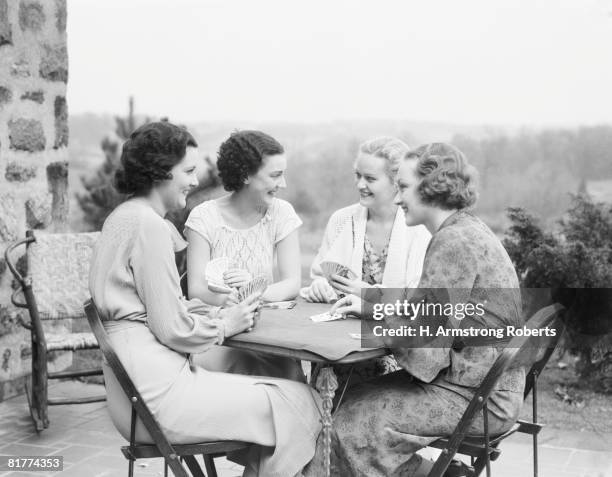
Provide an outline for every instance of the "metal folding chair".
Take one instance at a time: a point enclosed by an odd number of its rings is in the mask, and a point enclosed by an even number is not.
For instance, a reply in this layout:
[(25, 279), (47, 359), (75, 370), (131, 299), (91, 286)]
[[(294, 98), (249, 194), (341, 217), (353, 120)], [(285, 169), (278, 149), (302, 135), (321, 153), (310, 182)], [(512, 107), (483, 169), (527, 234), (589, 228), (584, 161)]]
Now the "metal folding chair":
[[(185, 464), (193, 477), (201, 477), (205, 476), (195, 456), (202, 455), (208, 477), (217, 477), (214, 458), (225, 455), (230, 452), (247, 448), (251, 444), (239, 441), (217, 441), (189, 444), (176, 445), (169, 442), (121, 363), (111, 344), (94, 303), (90, 299), (85, 305), (85, 311), (90, 325), (98, 341), (103, 354), (112, 371), (132, 405), (130, 427), (130, 439), (129, 446), (125, 446), (120, 449), (128, 461), (128, 473), (129, 477), (133, 476), (135, 460), (142, 458), (164, 457), (165, 461), (165, 476), (169, 466), (176, 477), (189, 477)], [(151, 437), (153, 444), (139, 444), (135, 442), (136, 425), (139, 418)]]
[[(49, 427), (48, 405), (77, 404), (104, 401), (106, 396), (55, 398), (48, 397), (48, 379), (63, 379), (103, 374), (101, 367), (71, 371), (48, 372), (48, 354), (53, 351), (76, 351), (99, 348), (92, 332), (71, 333), (72, 323), (67, 325), (66, 320), (85, 319), (82, 303), (89, 296), (88, 285), (89, 266), (94, 246), (100, 233), (85, 233), (51, 234), (28, 231), (25, 238), (10, 245), (5, 252), (6, 263), (19, 285), (10, 299), (15, 306), (28, 309), (30, 322), (20, 319), (20, 324), (31, 332), (32, 370), (31, 385), (26, 388), (31, 415), (37, 432)], [(12, 255), (13, 251), (21, 245), (26, 245), (27, 273), (23, 276)], [(20, 293), (24, 301), (19, 300)]]
[[(470, 402), (455, 430), (450, 437), (437, 440), (429, 446), (443, 450), (427, 477), (443, 477), (456, 453), (471, 456), (471, 467), (467, 472), (467, 477), (478, 477), (485, 468), (487, 477), (491, 476), (490, 462), (498, 458), (501, 453), (499, 445), (504, 439), (517, 432), (530, 434), (533, 438), (533, 459), (534, 477), (538, 476), (538, 446), (537, 437), (544, 424), (537, 423), (537, 380), (557, 345), (562, 330), (560, 314), (564, 307), (559, 304), (553, 304), (538, 311), (525, 325), (532, 329), (548, 327), (558, 330), (555, 337), (539, 337), (537, 345), (533, 343), (534, 338), (526, 337), (514, 337), (498, 357)], [(498, 380), (506, 370), (519, 365), (526, 367), (526, 383), (524, 393), (524, 399), (532, 392), (532, 422), (518, 420), (507, 432), (497, 436), (489, 436), (487, 402)], [(479, 412), (483, 412), (484, 435), (476, 437), (467, 435), (469, 428)]]

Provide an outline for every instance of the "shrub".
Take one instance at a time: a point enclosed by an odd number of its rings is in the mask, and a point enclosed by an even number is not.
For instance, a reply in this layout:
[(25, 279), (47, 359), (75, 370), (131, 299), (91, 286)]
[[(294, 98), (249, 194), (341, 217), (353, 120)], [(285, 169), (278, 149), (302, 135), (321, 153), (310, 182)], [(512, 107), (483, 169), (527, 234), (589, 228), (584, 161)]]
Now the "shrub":
[(515, 208), (508, 210), (508, 216), (512, 224), (508, 230), (504, 244), (519, 274), (522, 286), (526, 288), (553, 288), (553, 298), (566, 306), (565, 320), (568, 332), (564, 347), (580, 355), (579, 368), (582, 378), (595, 380), (605, 391), (612, 391), (612, 287), (612, 228), (612, 210), (610, 206), (592, 201), (588, 195), (581, 194), (572, 197), (571, 205), (555, 232), (545, 232), (535, 218), (524, 210)]

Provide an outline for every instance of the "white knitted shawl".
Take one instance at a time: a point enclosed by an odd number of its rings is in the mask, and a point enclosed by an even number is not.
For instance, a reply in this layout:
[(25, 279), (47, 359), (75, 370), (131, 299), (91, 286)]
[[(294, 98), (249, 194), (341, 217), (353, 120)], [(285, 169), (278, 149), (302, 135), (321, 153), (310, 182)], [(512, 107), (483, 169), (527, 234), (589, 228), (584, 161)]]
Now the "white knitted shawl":
[[(329, 219), (321, 245), (311, 267), (311, 279), (323, 276), (320, 266), (321, 262), (328, 260), (335, 261), (347, 266), (356, 273), (361, 280), (363, 274), (362, 265), (367, 218), (367, 209), (358, 203), (338, 210)], [(409, 227), (405, 225), (405, 219), (402, 209), (398, 208), (389, 243), (386, 264), (383, 276), (382, 286), (393, 288), (417, 287), (421, 275), (425, 254), (431, 235), (423, 225)]]

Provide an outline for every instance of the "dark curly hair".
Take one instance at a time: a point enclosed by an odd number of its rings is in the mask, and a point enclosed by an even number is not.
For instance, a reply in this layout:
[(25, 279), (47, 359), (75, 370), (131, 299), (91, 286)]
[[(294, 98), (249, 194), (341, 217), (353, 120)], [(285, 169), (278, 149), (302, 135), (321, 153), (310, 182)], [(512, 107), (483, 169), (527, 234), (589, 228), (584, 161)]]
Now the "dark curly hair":
[(217, 168), (225, 190), (230, 191), (238, 191), (244, 186), (244, 182), (248, 176), (256, 173), (262, 165), (264, 157), (284, 153), (284, 149), (280, 143), (272, 137), (260, 131), (252, 130), (234, 131), (228, 139), (221, 144), (217, 157)]
[(121, 193), (132, 195), (140, 195), (147, 194), (156, 183), (172, 178), (170, 170), (185, 157), (187, 146), (197, 147), (197, 143), (193, 136), (185, 129), (168, 122), (163, 121), (145, 124), (134, 131), (123, 145), (120, 161), (121, 165), (115, 174), (115, 187)]
[(437, 206), (443, 209), (462, 209), (473, 205), (477, 199), (477, 183), (478, 175), (476, 169), (470, 165), (462, 152), (454, 146), (446, 143), (429, 143), (421, 146), (414, 150), (407, 153), (406, 159), (417, 159), (416, 174), (420, 181), (417, 189), (423, 203)]

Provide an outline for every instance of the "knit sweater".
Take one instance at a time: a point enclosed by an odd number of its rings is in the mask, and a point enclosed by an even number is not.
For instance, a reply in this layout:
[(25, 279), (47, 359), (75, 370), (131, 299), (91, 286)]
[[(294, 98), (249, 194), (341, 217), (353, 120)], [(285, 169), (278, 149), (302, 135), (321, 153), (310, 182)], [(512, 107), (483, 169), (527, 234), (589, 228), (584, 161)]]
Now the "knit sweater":
[(159, 341), (170, 348), (183, 353), (196, 353), (205, 351), (214, 344), (220, 344), (224, 338), (224, 322), (214, 317), (219, 309), (206, 305), (197, 299), (187, 300), (182, 296), (174, 253), (186, 247), (186, 243), (171, 223), (166, 221), (141, 199), (131, 199), (117, 207), (105, 222), (92, 261), (89, 284), (90, 293), (100, 312), (103, 321), (114, 320), (133, 320), (145, 322)]

